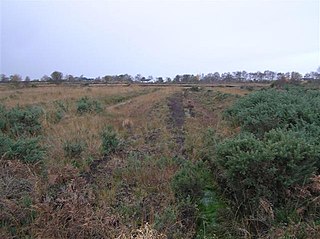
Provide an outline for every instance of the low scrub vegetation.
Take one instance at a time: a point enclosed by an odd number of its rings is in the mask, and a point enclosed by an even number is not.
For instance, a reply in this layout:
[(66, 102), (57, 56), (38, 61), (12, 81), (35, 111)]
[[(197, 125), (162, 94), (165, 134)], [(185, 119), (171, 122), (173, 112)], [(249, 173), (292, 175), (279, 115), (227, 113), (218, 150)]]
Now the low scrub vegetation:
[(320, 105), (320, 95), (318, 91), (302, 88), (290, 88), (283, 90), (277, 90), (273, 89), (263, 90), (253, 93), (239, 100), (225, 112), (226, 118), (236, 127), (241, 127), (241, 133), (233, 138), (223, 140), (215, 146), (215, 154), (211, 158), (216, 176), (216, 180), (227, 199), (236, 212), (235, 216), (241, 220), (247, 220), (246, 230), (252, 235), (262, 235), (271, 229), (285, 223), (299, 222), (312, 223), (320, 216), (320, 206), (317, 199), (320, 194), (320, 190), (314, 190), (315, 177), (319, 176), (320, 148), (320, 130), (320, 114), (318, 110)]
[(102, 152), (104, 156), (108, 156), (111, 153), (115, 152), (115, 150), (119, 147), (120, 143), (120, 141), (117, 135), (117, 134), (112, 127), (113, 126), (107, 126), (103, 131), (101, 134), (102, 144)]
[(41, 126), (40, 117), (42, 114), (42, 109), (36, 106), (28, 107), (20, 107), (18, 106), (11, 109), (6, 109), (2, 104), (0, 107), (0, 123), (1, 131), (6, 134), (16, 138), (22, 136), (32, 136), (39, 135), (41, 131)]
[(320, 99), (319, 91), (308, 86), (258, 87), (248, 84), (241, 86), (198, 87), (164, 86), (86, 86), (80, 87), (56, 86), (22, 89), (2, 89), (4, 94), (0, 106), (0, 238), (186, 238), (319, 238), (320, 199), (320, 117), (319, 113)]
[(40, 117), (42, 114), (41, 108), (37, 107), (27, 107), (25, 108), (17, 107), (10, 109), (6, 109), (4, 106), (0, 105), (0, 125), (1, 129), (0, 134), (0, 151), (3, 159), (17, 159), (23, 162), (28, 163), (34, 163), (42, 160), (45, 152), (43, 148), (40, 144), (40, 140), (41, 126)]
[(39, 107), (16, 107), (9, 109), (0, 104), (0, 212), (0, 238), (24, 238), (28, 237), (28, 231), (36, 216), (36, 210), (32, 208), (33, 202), (32, 194), (33, 192), (34, 175), (30, 174), (30, 168), (42, 163), (45, 156), (45, 150), (41, 143), (42, 124), (41, 123), (42, 109)]
[(259, 137), (263, 137), (264, 133), (269, 131), (269, 130), (278, 128), (287, 129), (298, 127), (304, 127), (311, 124), (318, 126), (320, 126), (320, 118), (319, 114), (320, 100), (320, 91), (301, 87), (290, 87), (285, 90), (281, 90), (271, 89), (259, 91), (253, 93), (234, 104), (231, 108), (226, 111), (225, 114), (230, 121), (236, 126), (240, 126), (243, 131), (253, 133)]
[(97, 101), (98, 100), (91, 99), (88, 97), (82, 97), (76, 102), (77, 106), (77, 111), (79, 114), (90, 113), (99, 113), (103, 110), (102, 107), (101, 102)]

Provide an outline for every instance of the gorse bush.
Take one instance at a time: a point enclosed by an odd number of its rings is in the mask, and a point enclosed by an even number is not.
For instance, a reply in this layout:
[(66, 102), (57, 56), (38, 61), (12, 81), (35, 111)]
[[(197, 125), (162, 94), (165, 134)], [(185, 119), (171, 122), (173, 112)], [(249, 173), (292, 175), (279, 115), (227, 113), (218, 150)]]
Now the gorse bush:
[(1, 132), (0, 133), (0, 156), (4, 158), (5, 157), (7, 157), (8, 152), (9, 152), (14, 141), (6, 135)]
[(259, 140), (252, 134), (242, 134), (233, 139), (227, 140), (220, 144), (217, 149), (217, 164), (225, 174), (225, 179), (229, 188), (233, 191), (233, 196), (242, 202), (244, 207), (253, 208), (253, 205), (257, 206), (260, 198), (265, 198), (275, 206), (279, 206), (285, 202), (287, 198), (286, 192), (291, 189), (298, 186), (302, 186), (307, 183), (311, 177), (316, 171), (316, 165), (320, 158), (320, 146), (309, 144), (307, 139), (299, 133), (285, 130), (273, 130), (266, 134), (263, 140)]
[(90, 113), (98, 113), (102, 112), (103, 108), (102, 107), (101, 102), (97, 101), (98, 100), (91, 99), (87, 97), (82, 97), (76, 102), (77, 106), (77, 111), (79, 114)]
[(12, 159), (10, 160), (17, 159), (23, 161), (21, 162), (30, 163), (34, 163), (40, 161), (44, 158), (45, 153), (44, 149), (40, 146), (39, 142), (40, 138), (39, 137), (33, 138), (20, 138), (16, 140), (14, 140), (5, 135), (1, 133), (0, 134), (0, 152), (1, 158), (6, 159)]
[[(277, 223), (287, 222), (290, 215), (295, 215), (299, 220), (303, 220), (303, 215), (296, 212), (297, 207), (317, 207), (316, 211), (320, 211), (319, 206), (314, 205), (313, 194), (307, 189), (313, 175), (319, 174), (320, 164), (320, 92), (315, 90), (311, 90), (300, 87), (289, 87), (285, 90), (268, 89), (256, 92), (240, 99), (229, 109), (225, 113), (226, 118), (236, 127), (241, 126), (241, 132), (238, 136), (210, 145), (214, 150), (208, 150), (207, 157), (211, 159), (212, 164), (220, 178), (216, 180), (224, 194), (230, 201), (231, 205), (237, 210), (238, 216), (254, 218), (258, 220), (252, 220), (254, 231), (250, 231), (256, 233), (260, 230), (259, 226), (262, 221), (265, 225), (272, 225), (265, 222), (266, 218), (261, 213), (262, 208), (268, 207), (270, 218), (277, 218)], [(301, 192), (306, 193), (301, 200)], [(315, 212), (313, 217), (309, 216), (311, 219), (317, 215)]]
[(211, 128), (208, 128), (206, 132), (204, 132), (203, 137), (203, 145), (201, 149), (200, 150), (200, 156), (203, 161), (210, 161), (211, 158), (214, 157), (217, 145), (222, 141), (221, 136), (219, 136), (215, 130)]
[(8, 158), (21, 160), (22, 162), (29, 163), (35, 163), (41, 161), (44, 157), (45, 153), (44, 149), (40, 146), (39, 142), (40, 138), (36, 137), (37, 138), (21, 138), (19, 139), (11, 145), (10, 150), (8, 153)]
[(295, 88), (291, 87), (284, 91), (272, 89), (259, 91), (251, 94), (241, 99), (225, 112), (226, 118), (238, 126), (241, 126), (242, 130), (254, 133), (259, 137), (263, 137), (263, 134), (268, 131), (275, 128), (290, 128), (297, 125), (311, 124), (312, 123), (320, 126), (320, 116), (319, 112), (320, 106), (320, 92), (315, 90), (309, 90), (301, 88)]
[(2, 131), (15, 137), (26, 136), (34, 136), (40, 134), (41, 130), (41, 126), (40, 117), (43, 112), (42, 108), (35, 106), (23, 108), (18, 106), (9, 110), (1, 109), (1, 115), (0, 119), (1, 121), (0, 126)]
[(117, 134), (111, 126), (109, 126), (105, 128), (101, 134), (102, 144), (102, 152), (105, 157), (111, 153), (115, 152), (118, 147), (119, 147), (120, 141), (117, 135)]
[(7, 119), (6, 115), (7, 111), (5, 107), (4, 106), (0, 104), (0, 129), (2, 133), (5, 129), (7, 124)]
[(210, 185), (210, 172), (207, 166), (202, 162), (193, 163), (187, 160), (182, 166), (182, 168), (177, 172), (172, 180), (172, 187), (176, 197), (180, 200), (190, 198), (193, 202), (199, 199), (203, 196), (204, 191), (207, 186)]
[(44, 148), (40, 144), (40, 139), (38, 135), (41, 133), (41, 125), (40, 118), (43, 112), (41, 108), (33, 106), (23, 108), (21, 107), (16, 107), (11, 109), (7, 109), (3, 106), (0, 105), (0, 158), (13, 160), (14, 159), (20, 160), (25, 163), (34, 163), (40, 161), (44, 158), (45, 152)]
[(184, 161), (180, 166), (182, 167), (177, 171), (172, 180), (171, 185), (179, 206), (178, 208), (179, 218), (184, 226), (189, 227), (194, 225), (197, 232), (196, 238), (205, 238), (208, 236), (213, 235), (216, 230), (219, 226), (217, 222), (218, 213), (223, 210), (225, 206), (215, 192), (215, 189), (213, 183), (213, 179), (208, 162), (198, 161), (194, 163), (190, 161)]

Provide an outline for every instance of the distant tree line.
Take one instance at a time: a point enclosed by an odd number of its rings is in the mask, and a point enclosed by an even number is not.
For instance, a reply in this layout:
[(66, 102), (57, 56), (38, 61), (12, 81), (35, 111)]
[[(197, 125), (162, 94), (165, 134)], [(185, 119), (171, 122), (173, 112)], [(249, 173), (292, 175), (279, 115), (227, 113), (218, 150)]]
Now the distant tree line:
[(0, 76), (0, 82), (11, 82), (15, 83), (32, 81), (37, 82), (58, 83), (67, 82), (74, 83), (78, 82), (99, 83), (109, 83), (107, 84), (125, 83), (129, 84), (134, 83), (164, 83), (168, 84), (171, 83), (175, 84), (196, 83), (205, 83), (209, 84), (212, 83), (245, 82), (268, 82), (277, 80), (294, 81), (300, 81), (304, 80), (309, 81), (320, 81), (320, 66), (316, 71), (312, 71), (303, 75), (301, 73), (293, 71), (284, 73), (267, 70), (263, 72), (258, 71), (254, 72), (239, 71), (219, 73), (219, 72), (197, 75), (189, 74), (177, 75), (172, 79), (169, 77), (156, 77), (150, 76), (146, 77), (139, 74), (132, 76), (128, 74), (112, 75), (107, 75), (102, 77), (90, 78), (84, 77), (83, 75), (79, 76), (74, 76), (69, 74), (63, 75), (63, 73), (56, 71), (52, 72), (50, 76), (45, 75), (39, 79), (31, 79), (27, 76), (24, 80), (20, 75), (16, 74), (9, 76), (2, 74)]

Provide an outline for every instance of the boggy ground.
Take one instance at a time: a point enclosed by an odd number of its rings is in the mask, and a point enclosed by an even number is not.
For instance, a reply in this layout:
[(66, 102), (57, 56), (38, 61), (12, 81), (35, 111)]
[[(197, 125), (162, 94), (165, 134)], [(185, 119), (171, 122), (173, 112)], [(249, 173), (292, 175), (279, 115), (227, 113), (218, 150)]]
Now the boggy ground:
[[(1, 157), (0, 182), (0, 238), (194, 238), (197, 230), (197, 222), (187, 210), (181, 210), (182, 205), (172, 187), (172, 179), (185, 160), (194, 161), (201, 160), (201, 150), (203, 143), (203, 134), (209, 128), (213, 128), (224, 135), (233, 135), (223, 123), (221, 112), (235, 99), (235, 95), (248, 92), (239, 88), (235, 91), (221, 87), (217, 88), (151, 87), (128, 86), (100, 87), (79, 87), (51, 86), (47, 87), (12, 89), (1, 88), (0, 102), (7, 107), (34, 105), (40, 106), (43, 110), (41, 118), (42, 129), (41, 144), (46, 150), (44, 159), (36, 164), (23, 163), (18, 160), (5, 160)], [(116, 133), (120, 144), (115, 151), (107, 155), (103, 155), (101, 149), (101, 133), (107, 125), (111, 125)], [(82, 114), (77, 113), (77, 100), (85, 96), (98, 101), (103, 105), (101, 111)], [(67, 156), (65, 144), (79, 141), (84, 150), (74, 157)], [(59, 105), (65, 107), (63, 114), (56, 119)]]

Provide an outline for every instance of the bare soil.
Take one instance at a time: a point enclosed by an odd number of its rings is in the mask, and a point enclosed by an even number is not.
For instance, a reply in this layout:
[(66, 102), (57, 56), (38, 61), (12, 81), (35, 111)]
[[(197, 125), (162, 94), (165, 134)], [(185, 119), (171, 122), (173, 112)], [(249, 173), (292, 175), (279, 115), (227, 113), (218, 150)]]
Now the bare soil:
[(174, 139), (177, 146), (177, 155), (183, 155), (184, 153), (184, 144), (185, 138), (184, 131), (183, 127), (185, 122), (185, 112), (183, 104), (183, 94), (180, 92), (174, 94), (168, 98), (168, 106), (170, 111), (170, 115), (167, 123), (168, 127), (172, 133)]

